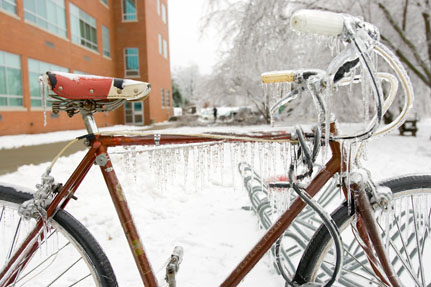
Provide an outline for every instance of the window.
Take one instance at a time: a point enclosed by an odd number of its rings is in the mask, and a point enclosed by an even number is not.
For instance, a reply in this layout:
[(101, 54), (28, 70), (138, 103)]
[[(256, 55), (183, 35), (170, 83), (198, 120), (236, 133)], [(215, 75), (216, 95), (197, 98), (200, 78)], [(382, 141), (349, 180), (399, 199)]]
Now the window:
[(166, 13), (166, 7), (162, 2), (161, 6), (162, 10), (161, 9), (162, 14), (161, 17), (162, 15), (162, 20), (165, 24), (167, 22)]
[(166, 107), (170, 107), (171, 103), (170, 105), (170, 91), (168, 90), (166, 90)]
[[(28, 60), (29, 78), (30, 89), (31, 107), (42, 107), (42, 98), (40, 92), (40, 87), (38, 77), (42, 75), (49, 71), (53, 71), (68, 72), (67, 68), (62, 67), (52, 64), (31, 59)], [(48, 95), (48, 90), (47, 93)]]
[(157, 0), (157, 12), (159, 16), (161, 13), (160, 0)]
[(167, 41), (165, 40), (163, 40), (163, 55), (167, 60), (168, 56), (168, 48)]
[(125, 48), (124, 50), (125, 64), (125, 76), (139, 77), (139, 61), (138, 48)]
[(136, 0), (122, 0), (123, 17), (123, 21), (136, 21), (137, 19), (137, 13), (136, 4)]
[(161, 88), (161, 106), (164, 107), (165, 105), (165, 97), (164, 90), (165, 89)]
[(22, 85), (21, 63), (20, 58), (18, 55), (0, 51), (0, 107), (16, 106), (23, 106)]
[(67, 37), (66, 32), (66, 26), (65, 7), (64, 0), (24, 0), (24, 14), (25, 20), (36, 25), (41, 28), (62, 37)]
[(108, 28), (103, 25), (102, 26), (102, 33), (103, 51), (103, 55), (109, 57), (110, 57), (110, 32)]
[(108, 0), (101, 0), (101, 2), (107, 6), (108, 6)]
[(143, 102), (126, 102), (125, 105), (125, 120), (126, 124), (143, 124), (144, 120)]
[(74, 4), (70, 3), (70, 14), (71, 28), (72, 42), (76, 43), (89, 48), (93, 50), (97, 51), (98, 47), (97, 38), (97, 29), (96, 20), (92, 17), (74, 5)]
[(158, 38), (159, 48), (159, 54), (162, 54), (162, 38), (161, 34), (158, 34)]
[(16, 0), (0, 0), (0, 10), (4, 10), (5, 11), (10, 12), (16, 15), (17, 14), (16, 5)]
[(88, 75), (88, 73), (77, 70), (74, 70), (73, 74), (74, 73), (75, 74)]

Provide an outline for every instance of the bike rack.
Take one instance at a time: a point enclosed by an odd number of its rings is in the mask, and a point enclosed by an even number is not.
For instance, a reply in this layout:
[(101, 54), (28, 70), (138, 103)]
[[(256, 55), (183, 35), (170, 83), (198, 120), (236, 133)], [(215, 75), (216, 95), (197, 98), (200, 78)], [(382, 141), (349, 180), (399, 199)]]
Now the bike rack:
[[(282, 263), (280, 264), (277, 263), (277, 244), (271, 248), (271, 257), (275, 268), (278, 274), (285, 274), (291, 279), (296, 271), (296, 267), (303, 252), (314, 233), (320, 225), (322, 221), (311, 208), (306, 207), (293, 222), (281, 239), (286, 240), (296, 244), (288, 244), (287, 248), (280, 247), (278, 260)], [(256, 173), (248, 163), (242, 162), (238, 164), (239, 172), (243, 178), (244, 186), (248, 193), (251, 203), (251, 209), (255, 212), (258, 217), (260, 225), (266, 230), (270, 228), (274, 222), (273, 217), (274, 211), (269, 198), (270, 192), (268, 184)], [(337, 184), (336, 180), (332, 180), (325, 188), (318, 199), (319, 204), (325, 207), (329, 206), (332, 202), (338, 202), (337, 206), (343, 199), (340, 195), (340, 201), (336, 201), (337, 193), (325, 191), (335, 190)], [(293, 192), (288, 196), (291, 196), (290, 203), (298, 196)]]

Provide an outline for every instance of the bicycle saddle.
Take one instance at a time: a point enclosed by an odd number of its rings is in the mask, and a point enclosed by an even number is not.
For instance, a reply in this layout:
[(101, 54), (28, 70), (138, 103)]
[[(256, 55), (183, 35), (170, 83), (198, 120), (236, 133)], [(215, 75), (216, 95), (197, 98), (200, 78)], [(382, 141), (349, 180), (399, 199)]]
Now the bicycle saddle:
[(80, 75), (62, 72), (54, 72), (47, 72), (46, 81), (53, 92), (59, 96), (71, 100), (116, 100), (121, 99), (130, 101), (143, 100), (148, 96), (151, 89), (149, 83), (126, 79), (121, 79), (91, 75)]

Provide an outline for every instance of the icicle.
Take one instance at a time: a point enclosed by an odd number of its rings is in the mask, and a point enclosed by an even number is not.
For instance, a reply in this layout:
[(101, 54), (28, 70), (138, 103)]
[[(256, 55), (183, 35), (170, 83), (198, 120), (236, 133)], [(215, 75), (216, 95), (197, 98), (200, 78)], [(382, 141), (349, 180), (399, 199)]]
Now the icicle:
[(222, 143), (219, 148), (220, 148), (219, 153), (220, 171), (220, 183), (222, 184), (225, 182), (223, 181), (224, 177), (223, 174), (225, 166), (225, 147), (226, 143)]
[(43, 111), (43, 120), (44, 128), (47, 124), (47, 105), (46, 103), (47, 99), (46, 92), (47, 88), (45, 82), (42, 75), (39, 78), (39, 83), (41, 92), (41, 96)]
[(270, 161), (270, 148), (269, 143), (265, 142), (264, 147), (264, 151), (265, 163), (265, 168), (266, 168), (264, 172), (265, 173), (265, 177), (263, 178), (267, 179), (271, 174), (270, 169), (271, 162)]
[(137, 176), (137, 158), (137, 153), (136, 146), (132, 146), (131, 148), (130, 161), (132, 170), (133, 182), (135, 183), (134, 186), (136, 186)]
[[(330, 128), (331, 114), (329, 110), (328, 111), (328, 107), (333, 106), (331, 105), (325, 104), (326, 114), (325, 112), (324, 125), (324, 131), (320, 130), (324, 135), (324, 145), (322, 151), (322, 166), (324, 166), (328, 157), (329, 144), (330, 138)], [(330, 101), (330, 93), (326, 92), (325, 93), (324, 98), (324, 102), (327, 103)], [(317, 128), (321, 129), (320, 125)]]
[(181, 157), (180, 152), (178, 148), (177, 147), (174, 151), (175, 163), (175, 165), (172, 165), (173, 172), (173, 176), (172, 179), (175, 183), (177, 181), (178, 175), (178, 171), (177, 166), (179, 166), (181, 162)]
[(198, 182), (198, 175), (199, 171), (198, 164), (199, 166), (198, 155), (198, 151), (196, 146), (194, 146), (192, 151), (193, 167), (193, 181), (194, 191), (197, 192), (198, 190), (198, 186), (197, 188)]
[(274, 188), (268, 188), (268, 196), (270, 204), (271, 216), (271, 220), (273, 223), (276, 218), (275, 198), (275, 194)]
[(200, 185), (200, 190), (202, 190), (205, 185), (206, 173), (207, 169), (205, 167), (205, 147), (201, 146), (198, 148), (199, 154), (199, 167)]
[(351, 155), (351, 143), (349, 142), (345, 142), (345, 151), (344, 151), (346, 154), (345, 162), (346, 168), (344, 173), (346, 189), (347, 191), (348, 211), (349, 214), (351, 214), (351, 210), (352, 206), (351, 207), (352, 200), (351, 196), (350, 183)]
[(278, 143), (272, 143), (272, 145), (271, 160), (273, 164), (272, 166), (273, 170), (271, 174), (277, 174), (277, 164), (279, 160), (280, 157), (278, 151)]
[(334, 36), (330, 37), (329, 37), (326, 42), (327, 47), (329, 48), (331, 52), (331, 56), (333, 57), (334, 56), (334, 52), (336, 49), (337, 44), (337, 40), (338, 38)]
[[(254, 142), (253, 144), (252, 142), (252, 155), (251, 159), (252, 165), (251, 163), (252, 173), (252, 179), (253, 181), (255, 177), (255, 173), (257, 169), (256, 160), (256, 149), (258, 153), (259, 151), (259, 149), (258, 142)], [(261, 162), (257, 163), (260, 164), (260, 163)]]
[(187, 181), (189, 165), (189, 147), (185, 147), (182, 149), (183, 155), (183, 161), (184, 167), (183, 165), (184, 175), (184, 187), (187, 187)]
[(213, 147), (212, 145), (208, 147), (208, 159), (207, 164), (208, 176), (209, 174), (208, 178), (209, 182), (211, 180), (211, 176), (213, 173), (214, 166), (213, 155)]
[(361, 82), (362, 98), (364, 110), (364, 122), (365, 126), (368, 126), (368, 123), (370, 119), (369, 111), (370, 105), (370, 97), (372, 93), (372, 89), (368, 80), (368, 75), (366, 71), (366, 69), (362, 68), (361, 71)]
[[(291, 184), (295, 182), (296, 170), (297, 161), (296, 160), (296, 146), (297, 146), (296, 144), (292, 146), (290, 150), (290, 164), (293, 165), (293, 170), (294, 168), (292, 180)], [(290, 170), (290, 165), (289, 167), (289, 172)]]
[(337, 57), (338, 55), (341, 51), (341, 47), (340, 43), (343, 41), (337, 37), (336, 42), (336, 47), (335, 49)]
[(261, 143), (257, 143), (258, 145), (259, 164), (259, 172), (261, 179), (261, 188), (263, 191), (264, 187), (264, 182), (263, 167), (264, 161), (263, 148), (263, 144)]

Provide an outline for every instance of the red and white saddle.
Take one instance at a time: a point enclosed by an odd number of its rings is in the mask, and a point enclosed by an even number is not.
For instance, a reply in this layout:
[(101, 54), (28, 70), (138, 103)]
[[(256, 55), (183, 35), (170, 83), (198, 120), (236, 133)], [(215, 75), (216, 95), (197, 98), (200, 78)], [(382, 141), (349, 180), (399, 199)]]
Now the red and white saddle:
[(92, 75), (81, 75), (62, 72), (47, 72), (45, 78), (51, 90), (57, 95), (66, 99), (75, 100), (113, 100), (122, 99), (130, 101), (144, 100), (149, 94), (151, 88), (149, 83), (126, 79), (121, 79), (108, 77), (104, 77)]

